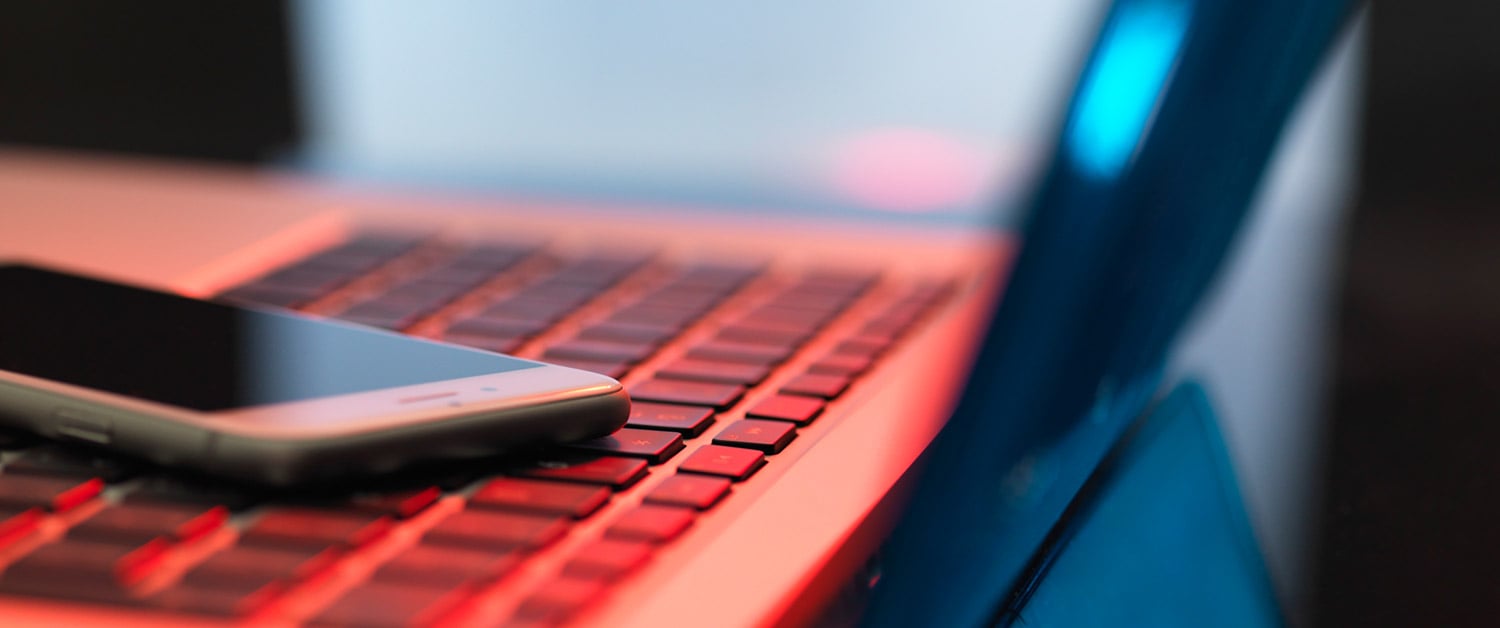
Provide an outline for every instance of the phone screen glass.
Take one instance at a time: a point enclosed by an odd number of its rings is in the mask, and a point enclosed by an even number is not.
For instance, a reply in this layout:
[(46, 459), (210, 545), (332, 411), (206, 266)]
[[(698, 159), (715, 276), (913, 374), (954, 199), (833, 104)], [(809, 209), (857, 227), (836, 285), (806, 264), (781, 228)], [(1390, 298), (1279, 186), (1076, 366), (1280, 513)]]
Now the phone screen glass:
[(20, 266), (0, 266), (0, 370), (201, 411), (217, 411), (341, 395), (538, 367), (543, 365), (502, 355), (447, 346), (392, 334), (203, 301)]

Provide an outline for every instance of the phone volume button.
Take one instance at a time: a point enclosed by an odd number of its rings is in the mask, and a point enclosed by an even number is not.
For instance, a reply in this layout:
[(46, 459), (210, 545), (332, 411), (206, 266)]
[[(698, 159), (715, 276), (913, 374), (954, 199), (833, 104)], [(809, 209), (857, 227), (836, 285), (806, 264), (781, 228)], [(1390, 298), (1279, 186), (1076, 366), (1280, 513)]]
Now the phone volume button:
[(59, 437), (100, 445), (109, 445), (112, 439), (112, 422), (105, 418), (89, 415), (75, 409), (58, 409), (53, 412), (52, 417), (55, 430)]

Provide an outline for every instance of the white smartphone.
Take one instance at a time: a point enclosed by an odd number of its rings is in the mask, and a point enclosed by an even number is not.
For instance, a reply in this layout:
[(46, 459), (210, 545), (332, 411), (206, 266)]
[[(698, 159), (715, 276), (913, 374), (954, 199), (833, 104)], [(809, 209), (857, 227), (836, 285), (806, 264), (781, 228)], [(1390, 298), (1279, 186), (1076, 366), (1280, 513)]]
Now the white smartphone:
[(22, 265), (0, 265), (0, 422), (52, 438), (85, 442), (171, 466), (190, 467), (227, 478), (273, 485), (326, 481), (391, 471), (418, 460), (489, 454), (539, 444), (602, 436), (620, 427), (628, 417), (629, 400), (619, 382), (598, 374), (295, 314), (200, 300)]

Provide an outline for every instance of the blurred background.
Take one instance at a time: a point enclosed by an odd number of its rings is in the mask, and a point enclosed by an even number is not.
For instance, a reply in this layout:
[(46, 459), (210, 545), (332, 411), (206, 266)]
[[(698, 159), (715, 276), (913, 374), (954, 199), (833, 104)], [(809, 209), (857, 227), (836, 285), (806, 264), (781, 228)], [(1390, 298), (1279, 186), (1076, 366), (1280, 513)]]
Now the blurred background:
[[(286, 0), (279, 2), (12, 2), (0, 7), (0, 141), (7, 145), (230, 163), (445, 191), (701, 205), (708, 211), (809, 212), (924, 225), (987, 225), (1006, 218), (1054, 128), (1058, 108), (1102, 6), (1101, 0), (1038, 2), (839, 0), (818, 3), (431, 1)], [(1175, 369), (1204, 374), (1224, 405), (1225, 427), (1268, 560), (1294, 616), (1315, 624), (1490, 624), (1500, 611), (1499, 456), (1491, 454), (1500, 415), (1500, 290), (1491, 276), (1500, 268), (1500, 178), (1494, 174), (1500, 131), (1500, 45), (1490, 43), (1500, 4), (1447, 0), (1422, 3), (1377, 2), (1340, 43), (1291, 124), (1234, 263), (1176, 358)]]

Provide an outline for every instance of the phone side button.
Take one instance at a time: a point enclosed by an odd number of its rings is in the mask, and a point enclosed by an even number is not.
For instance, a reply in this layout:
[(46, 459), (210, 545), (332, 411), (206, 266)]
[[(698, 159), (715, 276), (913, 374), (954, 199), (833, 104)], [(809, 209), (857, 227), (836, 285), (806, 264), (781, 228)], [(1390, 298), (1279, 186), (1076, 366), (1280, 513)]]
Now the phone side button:
[(52, 418), (54, 427), (58, 435), (63, 438), (99, 445), (109, 445), (112, 440), (112, 421), (106, 418), (85, 414), (77, 410), (64, 408), (54, 411)]

